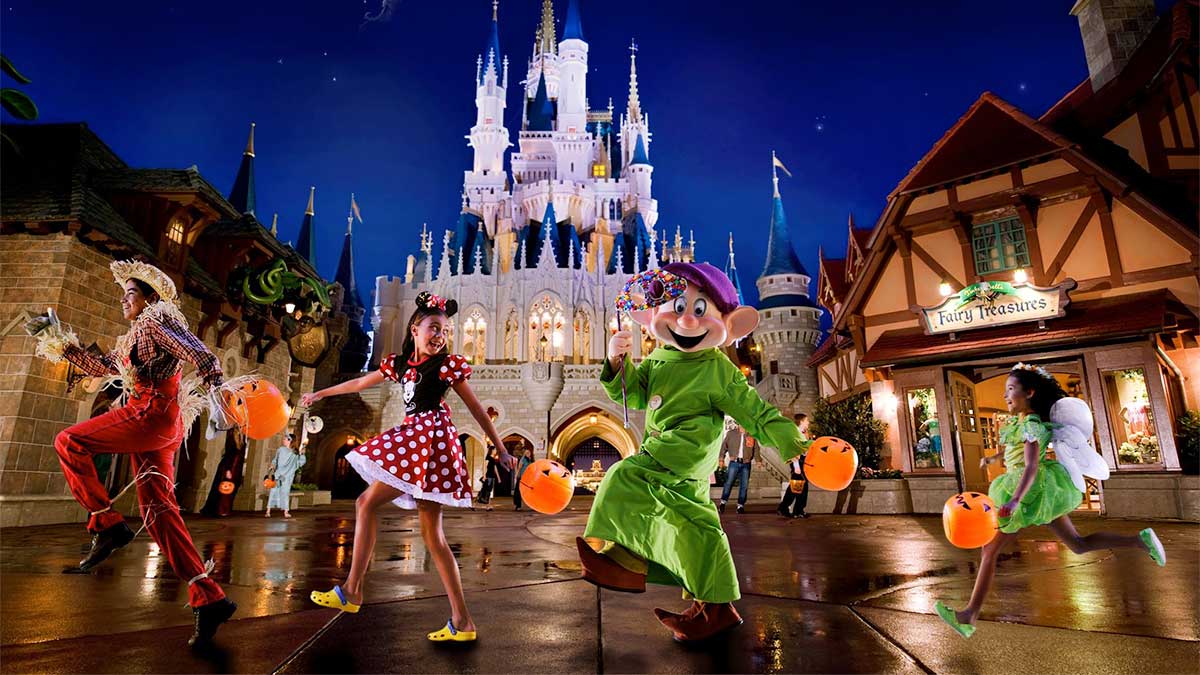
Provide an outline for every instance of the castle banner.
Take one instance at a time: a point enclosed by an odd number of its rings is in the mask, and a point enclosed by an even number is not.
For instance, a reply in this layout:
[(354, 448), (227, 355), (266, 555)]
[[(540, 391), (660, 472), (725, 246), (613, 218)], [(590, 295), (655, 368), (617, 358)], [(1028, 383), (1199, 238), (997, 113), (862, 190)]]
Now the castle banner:
[(1068, 294), (1077, 285), (1074, 280), (1068, 279), (1056, 286), (1047, 288), (1037, 287), (1026, 283), (1012, 284), (1005, 282), (982, 282), (968, 286), (932, 307), (912, 306), (911, 310), (921, 318), (926, 334), (930, 335), (951, 333), (1059, 317), (1063, 316), (1070, 301)]

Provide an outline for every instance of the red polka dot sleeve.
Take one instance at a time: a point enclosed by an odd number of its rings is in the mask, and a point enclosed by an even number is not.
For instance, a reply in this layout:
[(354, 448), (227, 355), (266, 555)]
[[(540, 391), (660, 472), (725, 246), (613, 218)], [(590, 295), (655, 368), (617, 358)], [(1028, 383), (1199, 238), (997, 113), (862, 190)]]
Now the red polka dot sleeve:
[(385, 378), (399, 383), (399, 374), (397, 373), (395, 368), (396, 354), (392, 353), (381, 359), (379, 371)]
[(470, 367), (465, 358), (460, 355), (454, 354), (450, 354), (444, 361), (440, 369), (439, 378), (451, 386), (469, 378), (472, 372)]

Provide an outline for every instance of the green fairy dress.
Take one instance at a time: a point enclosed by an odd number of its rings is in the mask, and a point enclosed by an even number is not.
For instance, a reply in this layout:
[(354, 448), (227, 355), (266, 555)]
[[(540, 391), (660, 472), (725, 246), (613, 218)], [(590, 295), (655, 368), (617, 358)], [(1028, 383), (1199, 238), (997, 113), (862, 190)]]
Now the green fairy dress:
[(999, 440), (1005, 447), (1006, 472), (991, 482), (988, 495), (998, 507), (1010, 501), (1019, 486), (1025, 467), (1024, 447), (1027, 440), (1037, 442), (1039, 449), (1039, 463), (1034, 482), (1010, 517), (999, 517), (1000, 531), (1013, 534), (1023, 528), (1046, 524), (1074, 510), (1082, 501), (1083, 495), (1075, 486), (1068, 471), (1056, 461), (1046, 458), (1045, 454), (1052, 435), (1053, 423), (1043, 422), (1035, 413), (1011, 418), (999, 429)]

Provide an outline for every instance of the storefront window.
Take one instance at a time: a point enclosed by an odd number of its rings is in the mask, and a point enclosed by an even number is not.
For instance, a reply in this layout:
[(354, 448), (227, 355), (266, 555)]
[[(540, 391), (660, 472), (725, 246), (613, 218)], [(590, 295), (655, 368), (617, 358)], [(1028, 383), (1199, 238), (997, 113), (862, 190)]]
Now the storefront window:
[(1106, 405), (1111, 423), (1119, 465), (1133, 465), (1160, 464), (1161, 460), (1151, 407), (1149, 401), (1144, 370), (1139, 368), (1103, 372), (1103, 379)]
[(937, 413), (935, 389), (930, 388), (906, 389), (906, 398), (910, 422), (910, 439), (913, 452), (913, 464), (916, 469), (940, 468), (944, 466), (942, 458), (942, 444)]

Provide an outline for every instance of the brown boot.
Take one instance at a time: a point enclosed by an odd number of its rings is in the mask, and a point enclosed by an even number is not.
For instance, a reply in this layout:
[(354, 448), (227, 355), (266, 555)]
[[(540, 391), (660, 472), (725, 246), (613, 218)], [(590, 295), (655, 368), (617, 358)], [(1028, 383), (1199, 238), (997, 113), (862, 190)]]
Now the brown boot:
[(673, 630), (675, 640), (681, 642), (690, 642), (706, 640), (742, 623), (742, 619), (731, 603), (714, 604), (710, 603), (699, 603), (703, 605), (694, 616), (689, 619), (679, 621), (677, 625)]
[(656, 607), (653, 611), (655, 615), (660, 622), (674, 633), (677, 631), (679, 623), (692, 618), (703, 609), (703, 604), (694, 600), (691, 606), (682, 613), (676, 613)]
[(583, 567), (583, 578), (591, 583), (600, 587), (619, 592), (641, 593), (645, 591), (645, 583), (646, 575), (628, 570), (608, 557), (593, 550), (582, 537), (577, 537), (576, 541), (581, 563)]

